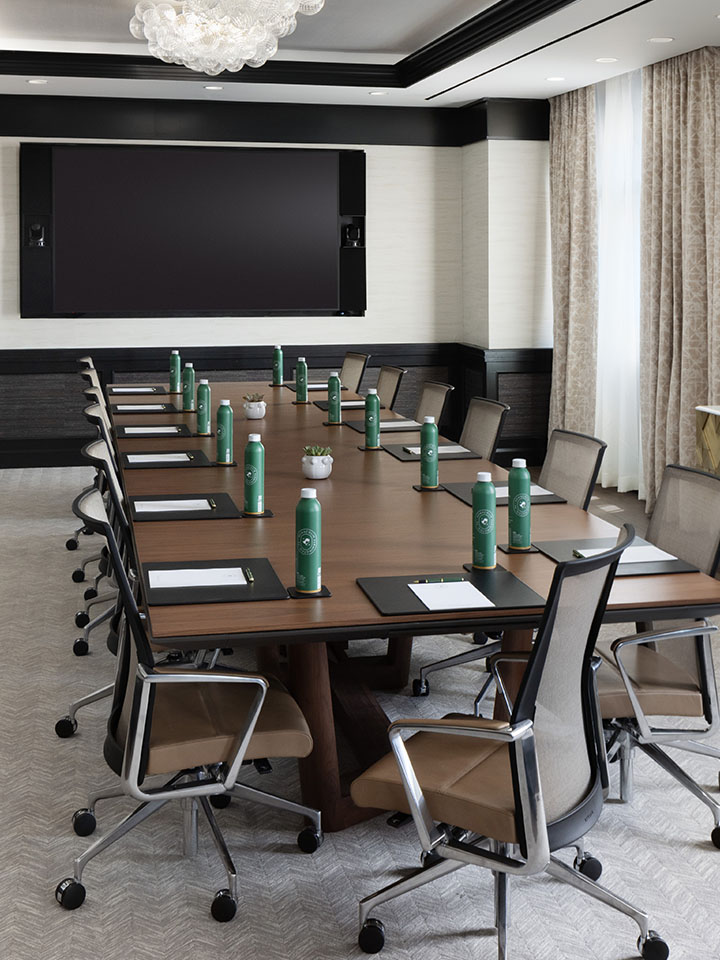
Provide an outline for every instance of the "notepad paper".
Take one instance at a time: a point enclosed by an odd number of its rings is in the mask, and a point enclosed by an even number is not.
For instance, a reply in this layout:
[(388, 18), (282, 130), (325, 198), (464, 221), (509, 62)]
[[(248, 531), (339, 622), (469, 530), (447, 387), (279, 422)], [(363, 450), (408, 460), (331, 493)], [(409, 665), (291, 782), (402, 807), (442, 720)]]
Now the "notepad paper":
[(222, 568), (188, 568), (150, 571), (148, 575), (150, 589), (181, 588), (225, 586), (246, 586), (247, 580), (241, 567), (224, 567)]
[(119, 404), (117, 407), (118, 412), (126, 412), (149, 411), (149, 410), (156, 411), (162, 411), (166, 408), (164, 404), (160, 403), (161, 404)]
[(427, 608), (432, 611), (463, 609), (472, 609), (494, 607), (494, 603), (490, 600), (470, 582), (464, 580), (457, 582), (451, 582), (419, 584), (409, 583), (409, 587)]
[[(675, 556), (652, 545), (641, 545), (627, 547), (621, 556), (619, 564), (672, 561), (678, 559)], [(578, 548), (576, 552), (587, 559), (607, 551), (609, 547), (601, 548)]]
[(157, 426), (141, 427), (125, 427), (124, 430), (125, 435), (135, 435), (158, 434), (158, 433), (175, 435), (179, 432), (179, 427), (175, 426)]
[(341, 408), (363, 408), (365, 405), (365, 400), (347, 400), (345, 401), (341, 401)]
[[(530, 491), (530, 497), (539, 496), (551, 496), (553, 495), (552, 491), (546, 489), (536, 484), (531, 484)], [(506, 498), (509, 496), (508, 491), (508, 485), (496, 485), (496, 494), (497, 498)]]
[(150, 387), (111, 387), (110, 389), (112, 394), (141, 394), (154, 393), (156, 388)]
[(417, 421), (411, 420), (400, 420), (396, 421), (380, 421), (380, 430), (391, 430), (395, 429), (399, 430), (417, 427), (421, 426)]
[(142, 463), (165, 462), (178, 462), (189, 461), (191, 457), (186, 453), (158, 453), (154, 454), (127, 454), (127, 459), (129, 463)]
[[(451, 454), (471, 452), (468, 448), (460, 445), (450, 444), (446, 445), (438, 446), (438, 456)], [(421, 451), (421, 446), (403, 446), (403, 450), (414, 455), (420, 455)]]
[(134, 501), (134, 508), (137, 513), (166, 512), (195, 511), (211, 510), (212, 508), (207, 499), (186, 499), (188, 500)]

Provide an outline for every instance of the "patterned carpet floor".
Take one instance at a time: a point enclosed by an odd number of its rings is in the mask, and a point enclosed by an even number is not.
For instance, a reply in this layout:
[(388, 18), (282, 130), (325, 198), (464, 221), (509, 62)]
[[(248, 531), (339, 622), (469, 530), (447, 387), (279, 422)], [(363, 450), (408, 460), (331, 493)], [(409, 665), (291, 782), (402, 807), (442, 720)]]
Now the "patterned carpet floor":
[[(73, 615), (81, 606), (84, 585), (70, 582), (79, 558), (94, 552), (92, 539), (83, 538), (79, 551), (68, 553), (63, 544), (75, 525), (69, 503), (91, 475), (81, 468), (0, 471), (4, 524), (0, 543), (3, 662), (0, 817), (3, 828), (3, 882), (0, 888), (0, 951), (6, 960), (340, 960), (364, 956), (356, 946), (357, 900), (417, 865), (419, 849), (411, 826), (393, 830), (380, 818), (328, 837), (318, 853), (309, 858), (295, 848), (298, 820), (272, 810), (237, 803), (218, 815), (240, 871), (241, 902), (234, 922), (221, 925), (210, 919), (208, 904), (225, 877), (207, 832), (201, 825), (200, 850), (195, 859), (182, 858), (180, 807), (169, 805), (96, 860), (86, 870), (87, 903), (75, 913), (64, 912), (53, 899), (56, 882), (72, 873), (72, 860), (89, 842), (74, 835), (69, 819), (91, 786), (113, 784), (101, 754), (108, 700), (81, 711), (77, 736), (61, 742), (52, 728), (72, 700), (112, 680), (114, 662), (99, 635), (83, 660), (72, 655)], [(672, 960), (710, 960), (720, 955), (720, 853), (710, 844), (711, 814), (642, 756), (636, 763), (636, 799), (630, 806), (610, 802), (589, 838), (588, 848), (604, 862), (604, 883), (650, 913), (651, 923), (670, 943)], [(469, 868), (384, 906), (377, 914), (386, 923), (388, 960), (494, 960), (497, 953), (493, 922), (491, 875)], [(549, 878), (513, 881), (509, 956), (516, 960), (623, 960), (637, 956), (635, 924)], [(388, 716), (441, 714), (471, 706), (480, 676), (477, 666), (465, 666), (434, 675), (432, 696), (418, 701), (403, 692), (381, 697)], [(461, 637), (432, 637), (415, 641), (414, 666), (467, 648)], [(295, 764), (281, 761), (260, 785), (293, 798), (299, 796)], [(683, 762), (704, 784), (717, 790), (718, 764), (697, 757)], [(100, 831), (118, 821), (132, 805), (121, 798), (98, 806)], [(633, 631), (614, 626), (608, 636)]]

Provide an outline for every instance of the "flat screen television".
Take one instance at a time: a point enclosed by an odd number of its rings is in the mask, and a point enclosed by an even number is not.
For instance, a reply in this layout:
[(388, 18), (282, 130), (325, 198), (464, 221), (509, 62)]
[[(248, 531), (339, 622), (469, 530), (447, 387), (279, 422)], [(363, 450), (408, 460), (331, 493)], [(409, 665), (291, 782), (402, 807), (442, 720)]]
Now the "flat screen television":
[(361, 151), (303, 149), (66, 144), (21, 144), (21, 315), (28, 317), (134, 317), (363, 314), (365, 307), (365, 154)]

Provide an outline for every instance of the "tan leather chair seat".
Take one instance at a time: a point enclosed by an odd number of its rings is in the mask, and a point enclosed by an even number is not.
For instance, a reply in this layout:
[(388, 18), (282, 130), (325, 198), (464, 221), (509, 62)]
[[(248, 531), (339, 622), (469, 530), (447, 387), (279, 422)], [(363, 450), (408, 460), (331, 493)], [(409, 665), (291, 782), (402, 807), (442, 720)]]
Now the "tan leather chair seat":
[[(699, 717), (703, 715), (702, 695), (693, 677), (677, 665), (653, 649), (640, 645), (625, 649), (621, 655), (644, 712), (649, 715)], [(601, 712), (604, 719), (631, 718), (635, 715), (609, 644), (601, 643), (595, 647), (603, 662), (598, 672), (598, 687)]]
[[(509, 842), (517, 842), (509, 749), (507, 744), (463, 736), (422, 732), (407, 739), (407, 749), (427, 801), (433, 819)], [(351, 787), (352, 800), (359, 806), (410, 812), (394, 755), (391, 751), (354, 781)], [(446, 719), (458, 719), (475, 725), (498, 729), (507, 725), (501, 722), (454, 714)]]
[[(232, 760), (237, 737), (258, 688), (248, 684), (210, 683), (184, 684), (158, 684), (153, 708), (147, 771), (148, 775), (169, 773), (188, 768)], [(245, 756), (247, 760), (278, 757), (298, 758), (308, 756), (313, 746), (312, 738), (303, 715), (293, 698), (280, 684), (272, 681)]]

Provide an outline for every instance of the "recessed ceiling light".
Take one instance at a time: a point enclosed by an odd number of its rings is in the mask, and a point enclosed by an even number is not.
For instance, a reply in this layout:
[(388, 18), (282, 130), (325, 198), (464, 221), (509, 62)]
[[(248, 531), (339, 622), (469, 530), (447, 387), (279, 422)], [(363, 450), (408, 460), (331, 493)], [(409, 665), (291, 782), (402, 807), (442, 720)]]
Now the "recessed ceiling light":
[(565, 77), (556, 76), (552, 76), (550, 77), (546, 77), (546, 80), (552, 82), (560, 82), (565, 81)]
[(219, 91), (224, 89), (223, 86), (219, 85), (206, 85), (205, 84), (204, 89), (210, 91)]
[(647, 42), (654, 43), (669, 43), (674, 41), (674, 38), (670, 37), (652, 37), (654, 38), (649, 38)]
[(49, 82), (45, 79), (41, 79), (37, 78), (39, 79), (30, 79), (26, 81), (28, 84), (39, 85), (44, 85), (48, 83)]
[(369, 91), (369, 95), (372, 96), (387, 96), (387, 92), (385, 91), (377, 90), (375, 91)]
[(618, 58), (610, 57), (603, 57), (599, 58), (596, 58), (595, 63), (613, 63), (618, 62)]

